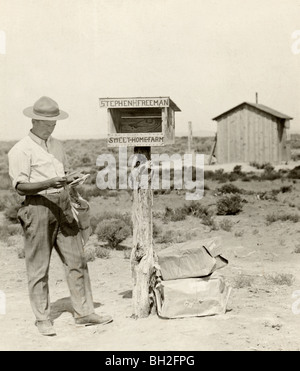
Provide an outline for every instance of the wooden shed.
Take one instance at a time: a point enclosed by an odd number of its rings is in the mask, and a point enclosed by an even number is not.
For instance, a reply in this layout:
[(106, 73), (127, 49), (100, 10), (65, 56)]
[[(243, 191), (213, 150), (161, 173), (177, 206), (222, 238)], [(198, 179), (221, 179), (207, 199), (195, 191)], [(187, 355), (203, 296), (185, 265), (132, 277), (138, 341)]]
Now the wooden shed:
[(264, 163), (279, 163), (289, 161), (291, 157), (289, 128), (292, 117), (286, 115), (266, 106), (259, 104), (244, 102), (212, 119), (218, 122), (217, 137), (217, 149), (216, 153), (218, 163), (251, 162)]

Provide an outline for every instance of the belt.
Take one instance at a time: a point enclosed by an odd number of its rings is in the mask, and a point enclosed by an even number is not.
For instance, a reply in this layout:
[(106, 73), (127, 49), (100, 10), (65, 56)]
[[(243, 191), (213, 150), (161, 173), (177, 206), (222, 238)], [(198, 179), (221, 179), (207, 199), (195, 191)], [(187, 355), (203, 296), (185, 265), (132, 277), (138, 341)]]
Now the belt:
[(64, 190), (64, 188), (54, 189), (56, 188), (51, 188), (46, 190), (45, 190), (38, 193), (38, 195), (50, 195), (59, 194), (63, 192)]

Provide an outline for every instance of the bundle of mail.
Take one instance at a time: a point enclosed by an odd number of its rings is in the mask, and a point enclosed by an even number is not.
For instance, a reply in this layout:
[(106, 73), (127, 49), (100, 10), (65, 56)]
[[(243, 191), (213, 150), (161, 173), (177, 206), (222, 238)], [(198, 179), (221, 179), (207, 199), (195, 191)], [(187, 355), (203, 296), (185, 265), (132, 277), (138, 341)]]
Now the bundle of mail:
[(194, 241), (172, 247), (165, 249), (158, 253), (158, 263), (161, 279), (157, 284), (155, 288), (155, 293), (158, 315), (164, 318), (175, 318), (216, 315), (225, 313), (231, 290), (222, 277), (215, 272), (220, 269), (226, 266), (228, 262), (221, 254), (221, 242), (220, 238), (214, 238), (198, 241)]

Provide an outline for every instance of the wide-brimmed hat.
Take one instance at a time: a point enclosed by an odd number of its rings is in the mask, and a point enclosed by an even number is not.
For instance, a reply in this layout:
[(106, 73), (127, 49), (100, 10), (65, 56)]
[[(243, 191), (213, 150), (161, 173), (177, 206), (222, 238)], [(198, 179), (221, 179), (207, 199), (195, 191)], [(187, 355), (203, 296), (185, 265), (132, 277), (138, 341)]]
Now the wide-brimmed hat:
[(68, 118), (69, 114), (65, 112), (61, 110), (60, 110), (58, 105), (55, 101), (48, 97), (43, 96), (32, 106), (27, 108), (23, 111), (24, 115), (30, 118), (40, 120), (54, 121), (58, 120), (62, 120)]

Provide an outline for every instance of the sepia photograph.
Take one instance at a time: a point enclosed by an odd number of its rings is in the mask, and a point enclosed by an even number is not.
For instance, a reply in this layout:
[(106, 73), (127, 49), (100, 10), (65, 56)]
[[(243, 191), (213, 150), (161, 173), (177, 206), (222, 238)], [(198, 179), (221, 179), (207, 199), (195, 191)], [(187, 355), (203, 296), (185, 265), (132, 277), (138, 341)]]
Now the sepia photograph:
[(154, 366), (200, 366), (200, 351), (300, 351), (300, 295), (300, 0), (0, 0), (0, 351), (100, 351), (99, 366), (128, 366), (132, 368)]

